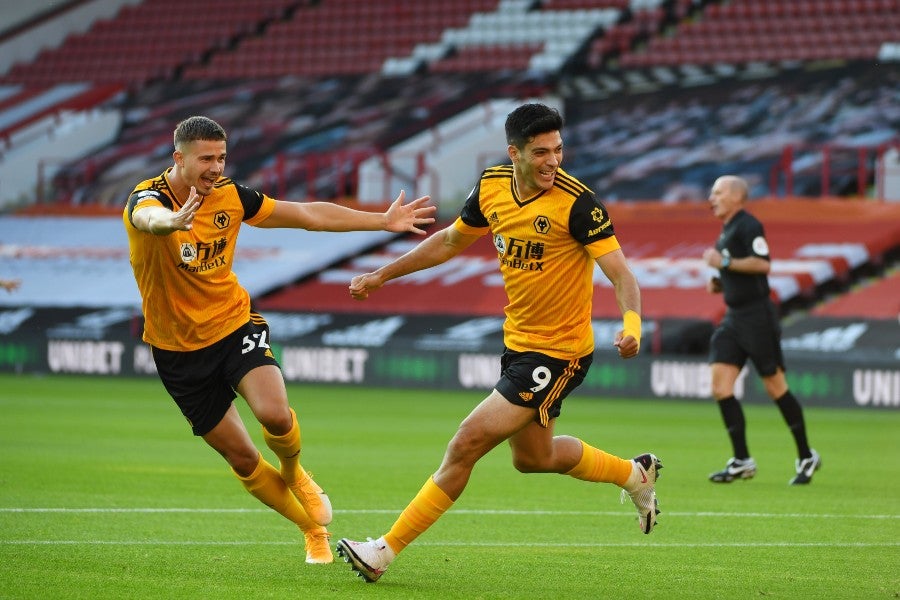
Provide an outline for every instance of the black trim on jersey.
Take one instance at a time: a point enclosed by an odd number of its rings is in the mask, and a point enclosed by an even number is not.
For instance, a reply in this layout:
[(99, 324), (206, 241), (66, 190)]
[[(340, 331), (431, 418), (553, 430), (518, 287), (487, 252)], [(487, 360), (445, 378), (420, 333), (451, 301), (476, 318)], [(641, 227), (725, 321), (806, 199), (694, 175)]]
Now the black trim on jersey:
[(467, 198), (460, 213), (461, 220), (468, 226), (478, 228), (484, 228), (489, 226), (488, 221), (481, 211), (480, 206), (480, 186), (481, 180), (487, 177), (487, 171), (485, 171)]
[(257, 214), (263, 203), (263, 196), (260, 192), (236, 183), (229, 179), (221, 185), (228, 183), (234, 185), (244, 209), (244, 216), (243, 220), (251, 219)]
[[(615, 235), (614, 228), (607, 210), (603, 204), (585, 187), (581, 194), (577, 196), (570, 209), (569, 222), (569, 229), (572, 236), (582, 244), (586, 245)], [(598, 222), (594, 216), (597, 209), (602, 211), (603, 220)]]
[(557, 171), (554, 182), (554, 186), (559, 188), (577, 198), (586, 191), (592, 193), (590, 189), (578, 180), (567, 174), (563, 174)]
[(170, 210), (174, 210), (174, 204), (172, 197), (174, 194), (169, 186), (164, 173), (153, 179), (152, 183), (149, 187), (133, 191), (126, 203), (128, 219), (131, 225), (134, 226), (133, 219), (133, 212), (136, 205), (146, 194), (149, 191), (154, 192), (158, 201), (166, 208)]

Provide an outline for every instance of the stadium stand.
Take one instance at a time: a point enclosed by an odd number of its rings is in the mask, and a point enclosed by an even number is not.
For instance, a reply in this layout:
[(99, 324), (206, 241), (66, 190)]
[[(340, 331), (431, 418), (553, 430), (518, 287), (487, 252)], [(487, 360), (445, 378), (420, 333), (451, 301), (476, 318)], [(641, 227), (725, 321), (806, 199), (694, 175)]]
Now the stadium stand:
[(621, 65), (628, 68), (667, 65), (766, 62), (795, 60), (806, 61), (829, 59), (875, 59), (883, 43), (896, 41), (896, 32), (900, 27), (900, 0), (798, 0), (787, 2), (780, 0), (733, 0), (725, 3), (712, 4), (703, 10), (701, 19), (681, 23), (673, 34), (650, 39), (645, 47), (627, 52), (621, 57)]
[[(139, 307), (140, 300), (129, 263), (128, 245), (123, 232), (121, 216), (98, 216), (44, 215), (40, 216), (0, 216), (0, 270), (5, 278), (21, 280), (22, 284), (15, 294), (0, 293), (0, 306), (61, 307)], [(338, 261), (344, 260), (392, 239), (394, 235), (383, 232), (352, 232), (339, 234), (298, 230), (264, 229), (245, 227), (241, 234), (241, 242), (235, 261), (235, 270), (242, 284), (255, 296), (261, 296), (274, 289), (310, 275)]]
[[(568, 143), (568, 167), (603, 197), (613, 199), (659, 199), (672, 202), (705, 198), (709, 184), (720, 172), (733, 171), (749, 177), (754, 186), (754, 197), (786, 193), (786, 175), (790, 176), (790, 192), (796, 195), (843, 194), (859, 195), (873, 184), (877, 158), (887, 146), (900, 141), (900, 114), (893, 99), (900, 82), (898, 65), (854, 62), (827, 71), (795, 69), (760, 79), (729, 78), (720, 83), (684, 87), (673, 85), (642, 93), (622, 93), (602, 98), (577, 97), (578, 80), (567, 95)], [(851, 152), (834, 152), (827, 163), (823, 148), (829, 145), (845, 148)], [(786, 161), (784, 151), (794, 149)], [(823, 186), (823, 170), (829, 173)]]
[(237, 37), (250, 34), (269, 21), (280, 17), (300, 3), (281, 0), (222, 0), (188, 5), (174, 0), (145, 0), (137, 5), (122, 7), (113, 18), (97, 20), (86, 33), (70, 35), (60, 46), (42, 51), (32, 62), (14, 65), (0, 80), (4, 83), (18, 83), (30, 85), (50, 85), (62, 82), (125, 83), (140, 86), (152, 80), (170, 78), (178, 67), (200, 60), (206, 53), (226, 47)]
[(889, 320), (900, 319), (900, 270), (895, 269), (882, 277), (865, 279), (862, 283), (853, 286), (850, 291), (823, 302), (812, 310), (811, 314), (818, 317), (835, 317), (881, 319)]
[[(878, 270), (900, 247), (900, 206), (835, 199), (773, 200), (752, 202), (749, 209), (763, 221), (774, 258), (770, 278), (774, 301), (810, 308), (825, 291), (846, 287), (857, 273)], [(704, 249), (714, 243), (722, 225), (712, 217), (706, 204), (684, 203), (672, 205), (650, 204), (617, 204), (609, 208), (642, 291), (644, 316), (655, 319), (698, 319), (717, 322), (725, 311), (721, 297), (706, 293), (705, 285), (711, 273), (700, 258)], [(449, 314), (497, 314), (507, 302), (496, 269), (496, 250), (486, 241), (441, 267), (391, 284), (365, 302), (365, 310), (378, 313)], [(371, 269), (409, 249), (408, 243), (398, 242), (381, 251), (355, 258), (347, 264), (323, 272), (316, 278), (286, 288), (260, 300), (261, 308), (339, 311), (360, 310), (359, 304), (350, 299), (346, 288), (351, 276)], [(597, 294), (593, 314), (599, 318), (612, 318), (620, 313), (610, 293)], [(605, 281), (598, 275), (598, 285)]]
[[(0, 76), (1, 131), (13, 132), (36, 115), (58, 114), (60, 103), (43, 104), (43, 96), (63, 93), (112, 94), (88, 99), (120, 112), (125, 120), (114, 144), (65, 165), (51, 183), (52, 201), (73, 206), (106, 204), (115, 212), (136, 180), (156, 173), (171, 163), (171, 126), (181, 118), (202, 111), (228, 127), (230, 176), (282, 198), (345, 198), (355, 193), (354, 169), (360, 162), (490, 97), (527, 97), (552, 90), (564, 98), (568, 170), (588, 184), (611, 206), (644, 290), (647, 318), (717, 320), (722, 302), (699, 287), (708, 274), (697, 258), (717, 234), (718, 225), (695, 200), (703, 199), (712, 180), (726, 170), (748, 177), (755, 196), (842, 194), (870, 195), (879, 151), (900, 139), (900, 117), (895, 100), (900, 74), (896, 64), (874, 62), (897, 25), (898, 0), (749, 1), (653, 0), (467, 0), (436, 5), (412, 0), (373, 3), (356, 0), (286, 1), (196, 3), (173, 20), (173, 0), (138, 1)], [(765, 219), (777, 260), (771, 279), (775, 297), (783, 307), (810, 305), (825, 292), (843, 291), (862, 272), (877, 269), (900, 245), (897, 214), (871, 219), (855, 209), (877, 203), (820, 200), (814, 204), (772, 201)], [(350, 302), (345, 290), (348, 277), (404, 247), (404, 241), (376, 250), (385, 240), (366, 237), (345, 254), (326, 252), (310, 266), (251, 283), (264, 308), (294, 310), (462, 311), (496, 315), (505, 302), (497, 282), (490, 244), (434, 276), (465, 282), (449, 294), (441, 286), (404, 284), (363, 306)], [(58, 279), (72, 264), (65, 253), (77, 244), (12, 242), (3, 232), (0, 267), (31, 278), (19, 295), (0, 298), (0, 302), (56, 302)], [(784, 45), (769, 69), (723, 68), (762, 59), (762, 47)], [(104, 285), (79, 297), (79, 302), (109, 302), (110, 289)], [(122, 265), (81, 251), (78, 258), (126, 272)], [(598, 294), (597, 316), (616, 315), (605, 294)], [(85, 267), (92, 279), (118, 281), (92, 263)], [(792, 205), (817, 218), (778, 216)], [(706, 37), (726, 49), (720, 54), (706, 48)], [(315, 272), (355, 256), (351, 261), (315, 277)], [(816, 54), (789, 53), (811, 43)], [(85, 220), (72, 231), (95, 231)]]

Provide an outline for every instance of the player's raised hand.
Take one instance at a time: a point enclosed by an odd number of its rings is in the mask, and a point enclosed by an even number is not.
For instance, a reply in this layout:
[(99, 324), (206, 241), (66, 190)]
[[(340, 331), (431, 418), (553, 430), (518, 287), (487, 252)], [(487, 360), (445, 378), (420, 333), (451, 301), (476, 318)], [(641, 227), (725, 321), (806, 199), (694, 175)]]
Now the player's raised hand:
[(430, 200), (430, 196), (423, 196), (404, 205), (403, 201), (406, 191), (402, 191), (384, 214), (385, 220), (385, 230), (395, 232), (411, 232), (419, 234), (426, 233), (417, 226), (434, 223), (435, 219), (436, 206), (426, 206), (425, 204)]
[(384, 283), (378, 275), (374, 273), (366, 273), (352, 278), (349, 288), (351, 297), (357, 300), (365, 300), (371, 292), (381, 288)]
[(195, 215), (201, 204), (199, 194), (197, 194), (195, 186), (191, 186), (189, 195), (186, 201), (178, 211), (173, 212), (170, 225), (172, 230), (182, 230), (184, 231), (192, 229), (192, 225)]

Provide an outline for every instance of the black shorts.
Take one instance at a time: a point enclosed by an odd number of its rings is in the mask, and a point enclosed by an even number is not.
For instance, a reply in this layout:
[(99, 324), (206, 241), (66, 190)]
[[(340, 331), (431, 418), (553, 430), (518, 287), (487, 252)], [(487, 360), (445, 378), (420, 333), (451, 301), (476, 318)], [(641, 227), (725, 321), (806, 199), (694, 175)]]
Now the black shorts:
[(759, 375), (765, 377), (774, 375), (778, 368), (785, 370), (784, 360), (781, 345), (781, 328), (776, 309), (771, 301), (735, 309), (729, 308), (722, 322), (715, 330), (711, 338), (709, 362), (731, 364), (742, 369), (748, 358), (752, 361)]
[(235, 389), (240, 381), (250, 370), (263, 365), (279, 366), (269, 346), (269, 332), (267, 323), (258, 315), (253, 314), (249, 322), (221, 340), (203, 349), (184, 352), (164, 350), (151, 346), (152, 354), (162, 383), (192, 427), (194, 435), (202, 436), (209, 432), (220, 422), (236, 397)]
[(561, 360), (536, 352), (517, 352), (506, 348), (501, 357), (501, 376), (495, 388), (512, 404), (535, 409), (537, 413), (535, 419), (542, 427), (547, 427), (550, 420), (559, 416), (564, 398), (582, 383), (590, 367), (593, 358), (592, 354), (574, 360)]

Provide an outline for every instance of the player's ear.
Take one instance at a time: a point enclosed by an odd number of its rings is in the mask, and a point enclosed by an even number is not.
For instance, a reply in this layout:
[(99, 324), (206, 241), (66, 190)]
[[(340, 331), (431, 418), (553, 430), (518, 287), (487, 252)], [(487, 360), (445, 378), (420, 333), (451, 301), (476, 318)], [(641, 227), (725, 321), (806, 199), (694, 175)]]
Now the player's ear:
[(174, 163), (183, 169), (184, 163), (184, 156), (182, 152), (178, 150), (174, 150), (173, 155), (172, 154)]
[(508, 147), (508, 155), (510, 159), (514, 162), (518, 159), (519, 155), (519, 151), (517, 147), (511, 144)]

